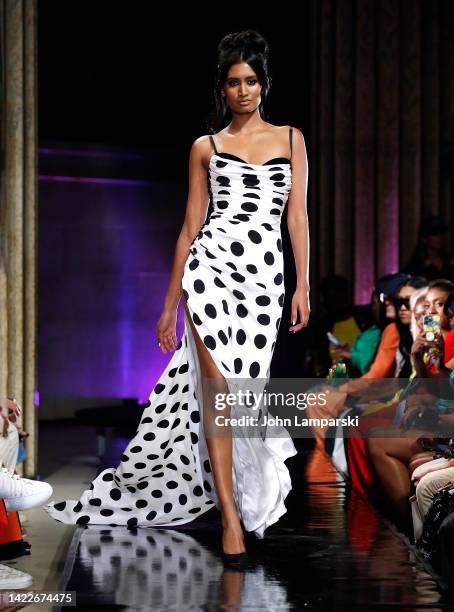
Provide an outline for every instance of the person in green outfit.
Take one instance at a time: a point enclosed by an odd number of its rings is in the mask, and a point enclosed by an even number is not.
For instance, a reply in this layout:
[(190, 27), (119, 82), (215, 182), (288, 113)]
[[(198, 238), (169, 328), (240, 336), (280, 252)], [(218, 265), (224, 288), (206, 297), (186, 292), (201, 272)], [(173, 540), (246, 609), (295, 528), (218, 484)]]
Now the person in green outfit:
[(378, 279), (371, 296), (370, 308), (372, 320), (372, 324), (364, 331), (358, 335), (351, 348), (345, 343), (334, 350), (334, 357), (336, 361), (341, 359), (346, 360), (348, 373), (350, 377), (362, 376), (368, 372), (376, 354), (384, 328), (397, 317), (393, 301), (398, 285), (406, 279), (408, 275), (398, 274), (390, 274)]

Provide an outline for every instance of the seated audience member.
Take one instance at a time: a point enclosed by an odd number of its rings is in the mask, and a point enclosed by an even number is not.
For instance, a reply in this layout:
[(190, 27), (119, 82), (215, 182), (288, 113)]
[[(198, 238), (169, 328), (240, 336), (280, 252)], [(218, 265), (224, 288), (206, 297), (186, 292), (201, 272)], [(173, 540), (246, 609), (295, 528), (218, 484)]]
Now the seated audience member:
[(454, 482), (454, 459), (438, 458), (421, 465), (413, 471), (412, 480), (416, 487), (415, 495), (422, 520), (424, 519), (431, 505), (434, 495), (442, 488)]
[[(376, 356), (369, 371), (359, 379), (350, 380), (340, 386), (335, 393), (329, 385), (321, 386), (319, 390), (325, 389), (329, 395), (326, 406), (322, 409), (309, 411), (310, 418), (333, 417), (346, 408), (344, 404), (348, 393), (353, 393), (361, 391), (371, 386), (371, 379), (380, 378), (394, 378), (403, 367), (403, 359), (410, 360), (410, 345), (407, 337), (402, 336), (402, 343), (400, 331), (395, 322), (388, 323), (389, 319), (395, 315), (394, 296), (405, 301), (425, 280), (414, 278), (399, 273), (385, 276), (377, 282), (374, 293), (377, 297), (378, 320), (380, 325), (384, 328)], [(398, 314), (404, 321), (402, 329), (409, 326), (410, 317), (403, 306)], [(397, 368), (396, 356), (400, 345), (406, 354)], [(324, 433), (317, 428), (317, 436)]]
[[(438, 349), (440, 353), (437, 360), (439, 368), (437, 372), (444, 377), (449, 376), (451, 380), (451, 386), (454, 386), (454, 293), (450, 293), (444, 305), (444, 313), (449, 323), (450, 329), (444, 341), (441, 334), (441, 343)], [(409, 473), (412, 474), (416, 467), (425, 463), (433, 458), (433, 451), (428, 451), (414, 456), (411, 460), (409, 466)], [(443, 411), (444, 401), (442, 398), (438, 398), (437, 402), (440, 413)], [(415, 336), (419, 335), (419, 331), (422, 331), (422, 326)], [(434, 376), (431, 371), (427, 376)], [(442, 354), (444, 359), (439, 359)]]
[(417, 484), (415, 496), (411, 499), (412, 503), (414, 534), (417, 545), (424, 558), (435, 566), (438, 571), (441, 565), (442, 575), (453, 577), (452, 543), (454, 535), (454, 460), (442, 458), (431, 461), (427, 464), (416, 469), (413, 475), (413, 481)]
[(347, 360), (349, 374), (353, 376), (357, 375), (361, 376), (368, 372), (377, 352), (380, 341), (383, 331), (389, 324), (395, 320), (395, 309), (391, 295), (395, 289), (396, 275), (388, 275), (378, 280), (371, 296), (370, 308), (372, 323), (356, 339), (351, 347), (348, 343), (344, 343), (341, 347), (333, 348), (332, 353), (333, 358), (336, 362), (340, 359)]
[(417, 335), (423, 331), (423, 319), (429, 306), (426, 303), (426, 297), (428, 289), (428, 285), (418, 290), (410, 296), (410, 306), (412, 314), (410, 328), (413, 340), (417, 337)]
[(448, 303), (448, 313), (452, 312), (451, 298), (450, 294), (454, 292), (454, 283), (445, 279), (439, 279), (429, 283), (429, 291), (426, 297), (426, 310), (428, 314), (440, 316), (440, 333), (436, 335), (434, 340), (427, 339), (423, 329), (416, 337), (412, 349), (412, 361), (417, 376), (421, 378), (431, 377), (438, 378), (448, 378), (452, 368), (447, 368), (445, 363), (452, 360), (453, 344), (453, 336), (451, 332), (451, 324), (453, 317), (445, 312), (445, 304)]
[[(432, 437), (430, 429), (424, 429), (424, 424), (429, 422), (431, 417), (440, 421), (453, 417), (449, 414), (438, 414), (441, 412), (450, 411), (449, 406), (454, 407), (452, 400), (448, 400), (448, 406), (443, 405), (443, 401), (431, 396), (415, 395), (408, 399), (407, 408), (400, 426), (388, 425), (383, 428), (385, 435), (394, 434), (395, 437), (372, 437), (367, 440), (367, 451), (383, 489), (401, 518), (407, 521), (410, 516), (410, 507), (408, 500), (410, 493), (410, 478), (408, 472), (410, 461), (421, 454), (425, 449), (422, 444), (423, 438)], [(454, 285), (443, 280), (430, 282), (425, 303), (429, 313), (440, 314), (442, 323), (443, 336), (449, 332), (445, 327), (447, 319), (444, 313), (444, 307), (449, 295), (449, 291)], [(412, 357), (415, 353), (415, 344), (420, 354), (429, 348), (433, 348), (434, 344), (424, 340), (420, 333), (416, 338), (412, 348)], [(406, 429), (410, 422), (420, 416), (421, 428)], [(422, 357), (418, 363), (425, 363)]]
[(367, 389), (370, 380), (386, 378), (393, 378), (399, 376), (405, 377), (410, 373), (411, 367), (410, 361), (411, 337), (410, 329), (411, 313), (409, 306), (409, 298), (416, 290), (420, 289), (425, 285), (425, 281), (421, 278), (404, 275), (395, 275), (398, 283), (390, 297), (398, 308), (398, 315), (395, 321), (387, 325), (382, 333), (376, 356), (367, 373), (357, 379), (349, 381), (340, 386), (339, 390), (351, 394), (357, 393)]
[[(375, 343), (378, 331), (378, 336), (392, 323), (395, 317), (395, 307), (391, 296), (395, 294), (400, 284), (409, 278), (408, 275), (394, 274), (389, 274), (379, 279), (372, 293), (372, 297), (371, 302), (374, 313), (375, 322), (372, 329), (371, 337), (375, 336)], [(344, 404), (347, 394), (342, 390), (338, 393), (334, 393), (332, 388), (328, 386), (330, 396), (326, 407), (308, 407), (308, 418), (324, 418), (335, 417), (338, 412), (344, 409)], [(370, 348), (370, 341), (367, 351), (367, 356), (363, 355), (359, 358), (364, 364), (373, 358), (372, 350), (376, 354), (377, 347)], [(317, 436), (323, 437), (326, 427), (324, 428), (316, 428), (315, 432)], [(382, 348), (381, 353), (386, 352), (388, 342), (379, 342)], [(318, 385), (310, 390), (319, 391), (325, 388), (323, 385)], [(336, 301), (333, 295), (329, 308), (334, 308)], [(394, 353), (399, 345), (397, 336), (394, 345)], [(334, 359), (337, 359), (337, 352), (333, 352)]]
[[(366, 441), (364, 437), (358, 439), (358, 432), (365, 436), (379, 426), (383, 427), (393, 423), (404, 389), (400, 389), (396, 392), (396, 385), (392, 385), (390, 394), (385, 388), (387, 399), (379, 399), (380, 394), (383, 395), (382, 385), (374, 385), (374, 401), (370, 397), (370, 389), (367, 389), (367, 401), (361, 408), (361, 414), (368, 418), (361, 418), (359, 428), (354, 428), (344, 441), (344, 448), (351, 482), (353, 487), (362, 494), (375, 494), (375, 481), (372, 464), (366, 452)], [(409, 279), (405, 276), (407, 280), (401, 284), (409, 284), (410, 288), (401, 292), (399, 301), (395, 301), (399, 314), (399, 325), (398, 329), (403, 330), (402, 339), (399, 332), (399, 343), (395, 353), (402, 353), (396, 360), (396, 367), (394, 371), (394, 376), (407, 377), (410, 351), (413, 335), (405, 333), (408, 328), (416, 330), (418, 324), (422, 324), (420, 315), (424, 314), (425, 308), (423, 300), (428, 287), (416, 289), (410, 285), (418, 286), (422, 283), (421, 279)], [(409, 305), (407, 298), (402, 295), (409, 292)], [(407, 371), (402, 366), (405, 359)], [(366, 379), (366, 387), (371, 382)], [(359, 381), (364, 385), (364, 380)], [(363, 393), (362, 398), (366, 397)]]
[(14, 399), (0, 398), (0, 416), (3, 423), (0, 441), (0, 462), (4, 467), (0, 467), (0, 499), (3, 499), (7, 511), (15, 511), (27, 509), (41, 505), (49, 499), (53, 492), (51, 485), (45, 482), (23, 478), (13, 473), (17, 462), (19, 433), (24, 433), (17, 423), (17, 419), (21, 413), (21, 408)]
[[(413, 482), (417, 483), (416, 496), (417, 510), (413, 518), (419, 519), (418, 523), (420, 527), (435, 494), (444, 487), (454, 480), (454, 459), (443, 458), (433, 459), (433, 452), (419, 455), (413, 458), (409, 467)], [(454, 387), (454, 292), (451, 292), (444, 305), (444, 315), (449, 324), (450, 329), (446, 335), (443, 344), (443, 358), (439, 364), (439, 373), (448, 372)], [(450, 436), (454, 431), (454, 414), (448, 414), (438, 417), (447, 428)]]

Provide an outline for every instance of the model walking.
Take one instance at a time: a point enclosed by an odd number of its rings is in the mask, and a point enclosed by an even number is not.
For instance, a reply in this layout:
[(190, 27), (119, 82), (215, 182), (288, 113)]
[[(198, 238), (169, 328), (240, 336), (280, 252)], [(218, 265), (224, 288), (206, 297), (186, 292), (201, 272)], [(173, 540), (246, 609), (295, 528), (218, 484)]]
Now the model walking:
[[(189, 162), (189, 190), (185, 220), (177, 243), (168, 291), (156, 331), (162, 352), (176, 351), (151, 394), (138, 431), (123, 454), (119, 467), (104, 470), (78, 500), (50, 504), (46, 511), (60, 521), (79, 524), (98, 523), (146, 527), (177, 525), (189, 522), (216, 504), (221, 513), (223, 532), (222, 548), (225, 555), (242, 555), (245, 551), (242, 526), (262, 538), (265, 530), (285, 512), (284, 500), (292, 485), (284, 461), (297, 452), (286, 429), (274, 437), (209, 437), (204, 432), (216, 414), (206, 393), (206, 380), (228, 390), (228, 381), (237, 378), (268, 378), (284, 301), (283, 257), (280, 227), (282, 213), (287, 205), (289, 231), (297, 270), (297, 282), (290, 313), (283, 319), (293, 333), (306, 326), (309, 315), (309, 238), (306, 205), (308, 166), (303, 134), (296, 128), (272, 125), (263, 119), (263, 105), (271, 85), (267, 67), (268, 45), (258, 33), (250, 30), (225, 36), (218, 46), (215, 133), (198, 138), (192, 145)], [(182, 295), (185, 314), (184, 335), (178, 344), (176, 333), (177, 308)]]

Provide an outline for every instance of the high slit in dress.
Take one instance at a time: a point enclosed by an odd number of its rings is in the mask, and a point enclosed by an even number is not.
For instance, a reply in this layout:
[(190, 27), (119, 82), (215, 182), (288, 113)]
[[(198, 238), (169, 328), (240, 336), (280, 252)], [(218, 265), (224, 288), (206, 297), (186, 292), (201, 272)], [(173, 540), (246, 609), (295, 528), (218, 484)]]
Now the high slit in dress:
[[(230, 389), (234, 389), (236, 379), (268, 382), (272, 357), (281, 320), (284, 301), (283, 255), (280, 225), (292, 184), (292, 127), (289, 133), (290, 158), (282, 157), (272, 159), (263, 164), (251, 164), (232, 154), (218, 152), (214, 138), (210, 136), (214, 152), (209, 160), (208, 181), (210, 204), (205, 222), (191, 245), (182, 279), (182, 290), (195, 328)], [(137, 432), (124, 451), (119, 466), (103, 470), (78, 499), (49, 503), (45, 509), (50, 516), (64, 523), (123, 525), (134, 527), (177, 526), (191, 521), (218, 504), (203, 427), (200, 368), (195, 340), (185, 311), (184, 331), (175, 351), (151, 393)], [(235, 501), (245, 529), (262, 538), (267, 527), (277, 521), (286, 511), (284, 501), (291, 488), (291, 478), (284, 461), (297, 453), (292, 440), (285, 428), (274, 427), (263, 435), (233, 436), (232, 471)]]

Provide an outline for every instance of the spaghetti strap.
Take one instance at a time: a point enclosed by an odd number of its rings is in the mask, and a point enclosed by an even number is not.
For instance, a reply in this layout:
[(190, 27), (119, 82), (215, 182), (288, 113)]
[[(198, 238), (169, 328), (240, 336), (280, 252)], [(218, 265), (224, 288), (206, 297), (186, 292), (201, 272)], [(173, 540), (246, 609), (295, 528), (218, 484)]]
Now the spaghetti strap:
[(214, 139), (212, 135), (209, 135), (210, 140), (212, 144), (215, 154), (219, 154), (218, 153)]
[(289, 130), (289, 134), (290, 152), (290, 158), (292, 158), (292, 143), (293, 131), (293, 127), (290, 127)]

